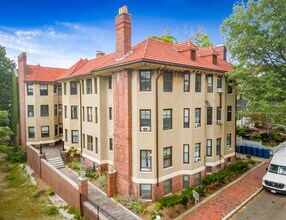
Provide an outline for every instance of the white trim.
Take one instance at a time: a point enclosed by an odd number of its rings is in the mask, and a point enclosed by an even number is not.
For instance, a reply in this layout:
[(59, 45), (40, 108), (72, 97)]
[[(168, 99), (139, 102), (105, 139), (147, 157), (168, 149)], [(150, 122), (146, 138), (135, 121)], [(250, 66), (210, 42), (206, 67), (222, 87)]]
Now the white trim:
[(101, 160), (101, 161), (87, 154), (83, 153), (82, 152), (82, 156), (92, 161), (97, 163), (98, 164), (103, 164), (107, 163), (111, 165), (113, 165), (113, 161), (107, 160)]
[(57, 138), (59, 139), (51, 140), (44, 141), (32, 142), (26, 142), (26, 145), (36, 145), (42, 143), (40, 144), (54, 143), (62, 139), (63, 138)]
[(224, 154), (224, 159), (234, 156), (235, 156), (235, 152), (232, 152), (232, 153), (225, 155)]
[[(205, 166), (202, 166), (202, 167), (192, 170), (181, 170), (174, 172), (170, 174), (168, 174), (159, 178), (159, 182), (161, 182), (174, 177), (181, 175), (192, 175), (196, 173), (201, 172), (205, 170)], [(147, 178), (141, 179), (133, 177), (132, 177), (132, 181), (135, 183), (144, 184), (153, 184), (157, 183), (157, 179), (145, 179)]]
[(206, 162), (205, 165), (208, 166), (215, 166), (225, 162), (224, 159), (220, 159), (222, 160), (219, 160), (215, 162)]

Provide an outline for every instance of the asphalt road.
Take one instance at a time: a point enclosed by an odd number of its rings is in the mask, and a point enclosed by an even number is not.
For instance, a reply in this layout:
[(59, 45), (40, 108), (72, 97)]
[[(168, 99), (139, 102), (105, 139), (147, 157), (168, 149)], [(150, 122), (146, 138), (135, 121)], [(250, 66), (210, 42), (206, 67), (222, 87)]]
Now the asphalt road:
[(286, 219), (286, 195), (276, 194), (274, 194), (268, 191), (264, 190), (245, 206), (241, 208), (241, 210), (237, 213), (230, 219), (237, 220), (282, 220)]

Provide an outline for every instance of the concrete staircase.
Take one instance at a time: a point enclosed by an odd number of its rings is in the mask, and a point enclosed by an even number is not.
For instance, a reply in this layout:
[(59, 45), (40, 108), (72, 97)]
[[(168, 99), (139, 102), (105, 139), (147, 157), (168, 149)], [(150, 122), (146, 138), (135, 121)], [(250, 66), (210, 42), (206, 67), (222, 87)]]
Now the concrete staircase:
[(58, 169), (63, 168), (65, 167), (63, 159), (60, 157), (55, 157), (53, 158), (47, 159), (48, 162), (56, 168)]

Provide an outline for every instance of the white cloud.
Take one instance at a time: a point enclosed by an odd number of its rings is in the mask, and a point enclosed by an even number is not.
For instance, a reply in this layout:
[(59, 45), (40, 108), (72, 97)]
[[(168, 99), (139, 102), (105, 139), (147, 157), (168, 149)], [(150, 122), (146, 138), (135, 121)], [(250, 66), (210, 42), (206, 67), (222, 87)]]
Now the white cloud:
[(34, 28), (12, 28), (0, 26), (0, 45), (5, 47), (9, 57), (17, 63), (17, 56), (23, 52), (27, 52), (28, 64), (40, 64), (43, 66), (50, 66), (67, 68), (74, 64), (79, 58), (86, 58), (90, 59), (94, 58), (97, 50), (101, 50), (108, 53), (114, 51), (115, 46), (113, 32), (109, 32), (113, 27), (107, 27), (108, 30), (104, 30), (96, 27), (93, 25), (65, 22), (57, 22), (56, 24), (42, 27), (36, 29)]

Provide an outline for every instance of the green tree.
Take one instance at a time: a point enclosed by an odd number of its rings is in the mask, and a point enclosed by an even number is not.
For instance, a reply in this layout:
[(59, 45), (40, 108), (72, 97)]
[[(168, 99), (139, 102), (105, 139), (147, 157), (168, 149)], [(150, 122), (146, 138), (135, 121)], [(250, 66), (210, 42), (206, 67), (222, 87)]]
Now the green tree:
[(18, 90), (18, 86), (16, 77), (14, 71), (12, 74), (11, 81), (12, 79), (11, 86), (11, 122), (11, 129), (13, 133), (13, 141), (12, 139), (14, 146), (15, 144), (17, 133), (17, 124), (19, 116), (19, 107)]
[(152, 39), (160, 40), (171, 44), (177, 44), (178, 42), (176, 38), (170, 34), (170, 30), (167, 28), (164, 33), (160, 36), (151, 36)]
[(9, 111), (11, 106), (11, 82), (12, 84), (11, 78), (13, 70), (13, 63), (10, 59), (6, 57), (6, 51), (4, 47), (0, 46), (0, 110), (5, 110)]
[(6, 111), (0, 111), (0, 145), (4, 145), (8, 144), (8, 143), (10, 140), (10, 138), (12, 134), (11, 130), (8, 126), (9, 122), (8, 116), (8, 112)]
[(197, 32), (193, 35), (190, 37), (191, 42), (192, 41), (194, 41), (196, 46), (201, 49), (203, 48), (207, 48), (208, 47), (213, 46), (213, 44), (210, 40), (210, 38), (209, 34), (205, 31), (203, 27), (199, 26)]
[(235, 69), (228, 74), (228, 78), (236, 80), (238, 92), (246, 98), (250, 100), (250, 103), (245, 110), (249, 115), (260, 119), (263, 123), (265, 127), (270, 128), (276, 124), (286, 124), (286, 49), (286, 1), (276, 0), (262, 0), (254, 1), (250, 0), (247, 4), (245, 3), (236, 4), (233, 9), (233, 14), (222, 23), (221, 30), (226, 40), (226, 44), (232, 57), (232, 62), (236, 64)]

